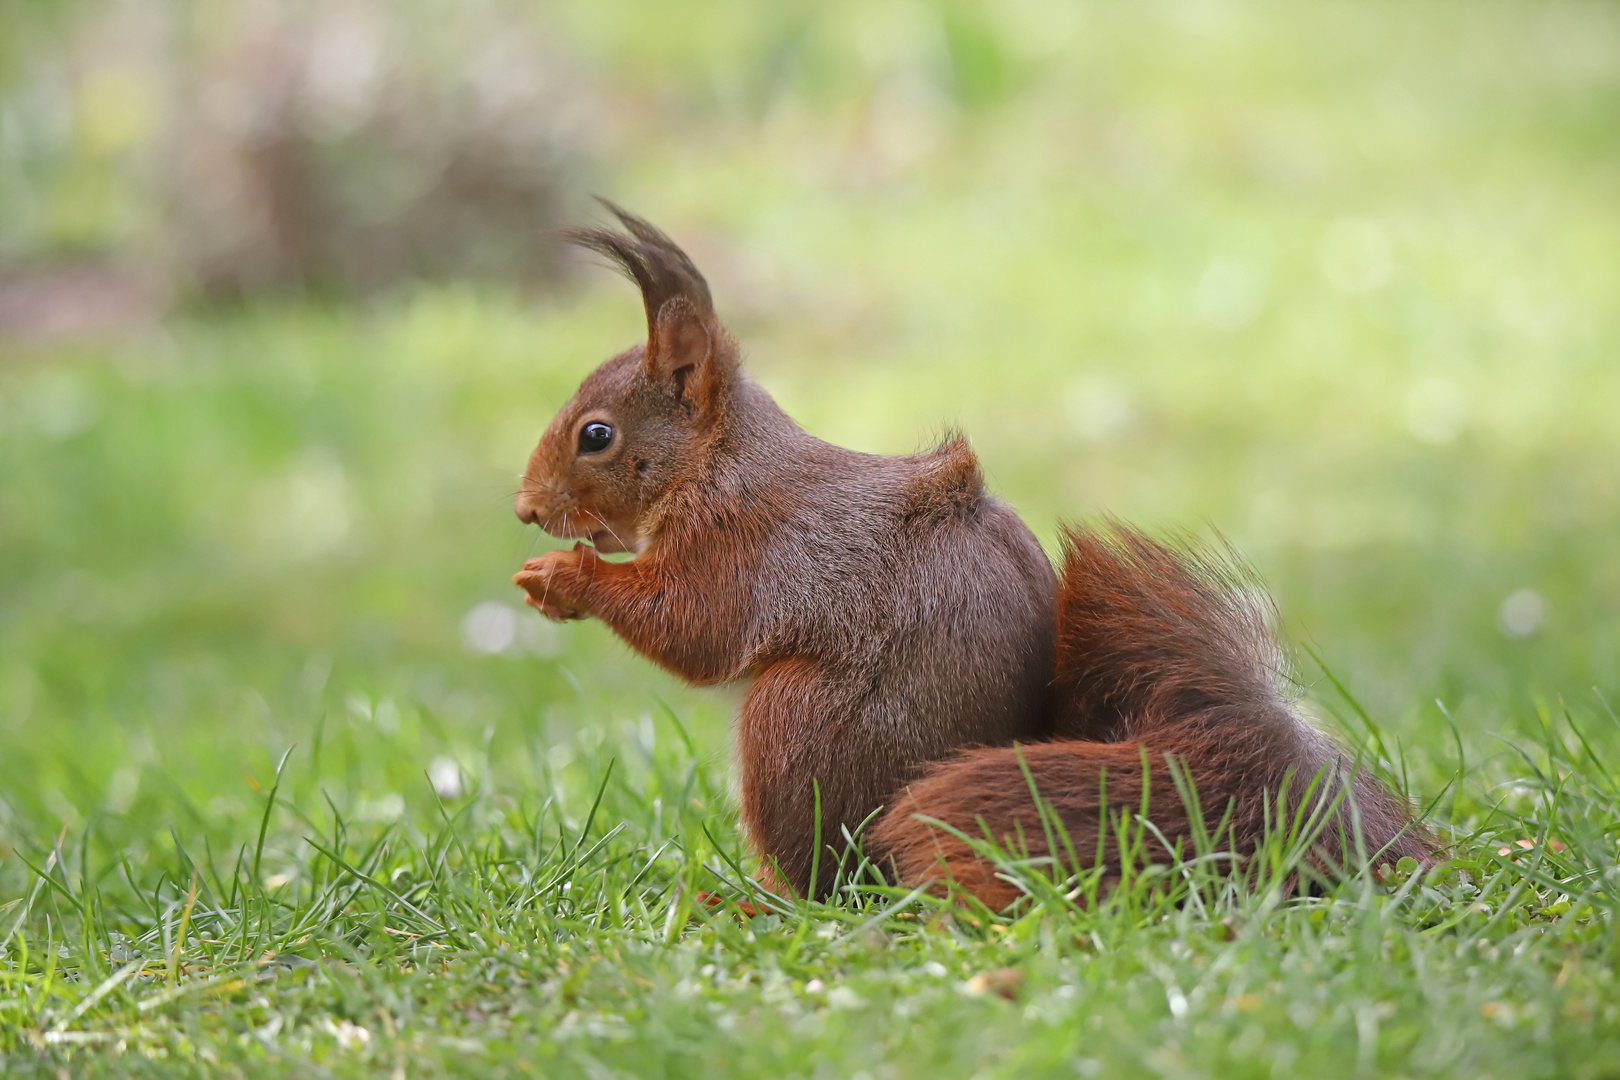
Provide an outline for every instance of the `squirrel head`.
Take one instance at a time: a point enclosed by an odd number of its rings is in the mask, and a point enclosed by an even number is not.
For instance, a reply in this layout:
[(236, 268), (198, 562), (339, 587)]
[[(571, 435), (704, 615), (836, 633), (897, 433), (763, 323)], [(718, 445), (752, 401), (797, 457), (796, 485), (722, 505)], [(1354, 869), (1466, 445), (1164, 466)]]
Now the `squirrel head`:
[(722, 435), (727, 406), (738, 375), (735, 344), (715, 316), (707, 283), (688, 257), (669, 237), (643, 220), (602, 199), (627, 232), (595, 228), (573, 229), (564, 235), (569, 241), (602, 254), (640, 287), (649, 328), (646, 343), (624, 351), (596, 368), (551, 422), (529, 460), (515, 504), (517, 517), (561, 538), (587, 538), (602, 552), (640, 551), (648, 540), (648, 522), (664, 495), (700, 470)]

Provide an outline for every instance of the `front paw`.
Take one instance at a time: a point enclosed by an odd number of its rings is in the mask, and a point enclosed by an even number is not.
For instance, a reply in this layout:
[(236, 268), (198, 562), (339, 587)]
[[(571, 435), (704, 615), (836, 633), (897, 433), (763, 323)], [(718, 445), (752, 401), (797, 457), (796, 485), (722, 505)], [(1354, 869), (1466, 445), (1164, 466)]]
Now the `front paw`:
[(521, 571), (514, 575), (513, 582), (527, 593), (525, 602), (555, 622), (586, 618), (589, 613), (578, 593), (578, 587), (585, 577), (581, 572), (586, 562), (594, 556), (582, 544), (571, 550), (550, 552), (540, 557), (527, 560)]

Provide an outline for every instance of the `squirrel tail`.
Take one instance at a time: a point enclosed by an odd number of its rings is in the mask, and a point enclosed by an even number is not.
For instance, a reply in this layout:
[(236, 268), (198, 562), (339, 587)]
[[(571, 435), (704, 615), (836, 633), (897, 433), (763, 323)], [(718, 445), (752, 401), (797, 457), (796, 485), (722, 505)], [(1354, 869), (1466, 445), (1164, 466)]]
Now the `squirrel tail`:
[[(1283, 690), (1282, 653), (1268, 630), (1271, 603), (1229, 551), (1216, 554), (1165, 544), (1115, 523), (1104, 529), (1067, 529), (1057, 607), (1054, 740), (1029, 746), (974, 749), (934, 766), (906, 789), (873, 828), (870, 845), (907, 885), (948, 876), (991, 908), (1006, 906), (1020, 894), (957, 834), (1014, 845), (1033, 856), (1106, 863), (1105, 880), (1120, 874), (1117, 820), (1142, 810), (1157, 830), (1145, 830), (1141, 858), (1169, 861), (1163, 842), (1187, 841), (1195, 827), (1174, 775), (1191, 782), (1201, 815), (1211, 828), (1228, 813), (1226, 832), (1216, 839), (1224, 849), (1247, 855), (1259, 845), (1283, 804), (1306, 801), (1326, 815), (1312, 854), (1313, 861), (1341, 866), (1362, 853), (1392, 862), (1408, 854), (1425, 863), (1435, 859), (1435, 841), (1413, 823), (1410, 807), (1296, 712)], [(1054, 817), (1068, 835), (1050, 852), (1047, 826)], [(1031, 795), (1031, 782), (1048, 810), (1044, 820)]]

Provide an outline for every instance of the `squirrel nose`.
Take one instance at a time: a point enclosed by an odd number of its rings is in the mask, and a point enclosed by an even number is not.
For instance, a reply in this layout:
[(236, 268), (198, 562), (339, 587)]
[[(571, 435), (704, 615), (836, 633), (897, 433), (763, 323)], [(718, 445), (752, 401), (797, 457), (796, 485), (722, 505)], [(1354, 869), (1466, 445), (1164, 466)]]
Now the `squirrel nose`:
[(527, 499), (526, 494), (520, 494), (515, 501), (514, 508), (516, 516), (523, 522), (527, 524), (538, 524), (540, 519), (539, 509)]

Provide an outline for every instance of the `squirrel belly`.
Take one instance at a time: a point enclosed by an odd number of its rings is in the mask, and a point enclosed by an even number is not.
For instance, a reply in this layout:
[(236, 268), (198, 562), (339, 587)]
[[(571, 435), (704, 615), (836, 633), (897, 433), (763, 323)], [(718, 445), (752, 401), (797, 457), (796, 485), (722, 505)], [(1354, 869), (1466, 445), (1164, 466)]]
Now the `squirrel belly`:
[[(1230, 813), (1220, 849), (1243, 855), (1255, 850), (1284, 800), (1321, 812), (1323, 824), (1312, 855), (1319, 868), (1344, 867), (1363, 854), (1392, 862), (1409, 855), (1426, 864), (1437, 855), (1433, 837), (1412, 822), (1411, 808), (1294, 711), (1280, 690), (1277, 652), (1260, 598), (1227, 561), (1168, 546), (1116, 525), (1110, 530), (1066, 529), (1064, 566), (1058, 594), (1054, 741), (1012, 748), (971, 749), (931, 768), (923, 779), (908, 786), (870, 831), (868, 849), (907, 886), (948, 878), (991, 908), (1004, 907), (1021, 894), (952, 831), (1022, 847), (1031, 857), (1104, 864), (1104, 883), (1119, 877), (1118, 817), (1140, 812), (1145, 782), (1149, 822), (1140, 857), (1165, 863), (1171, 857), (1159, 837), (1173, 844), (1190, 836), (1189, 812), (1171, 772), (1171, 759), (1191, 783), (1208, 829)], [(1067, 836), (1050, 852), (1047, 828), (1033, 802), (1031, 782)]]

